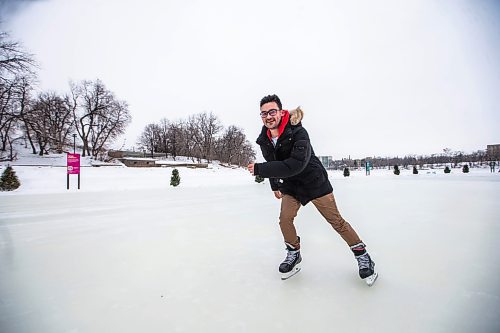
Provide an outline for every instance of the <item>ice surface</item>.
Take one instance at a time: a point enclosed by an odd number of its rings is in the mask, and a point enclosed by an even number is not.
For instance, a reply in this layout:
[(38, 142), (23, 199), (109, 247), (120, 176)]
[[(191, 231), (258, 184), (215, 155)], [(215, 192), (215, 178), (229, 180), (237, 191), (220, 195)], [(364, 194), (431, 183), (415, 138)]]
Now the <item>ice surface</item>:
[(0, 332), (363, 332), (500, 332), (500, 248), (498, 240), (500, 236), (500, 175), (477, 169), (466, 175), (454, 169), (449, 176), (442, 173), (411, 175), (411, 170), (394, 177), (390, 171), (374, 171), (368, 178), (361, 172), (353, 172), (350, 178), (343, 178), (340, 171), (330, 173), (339, 209), (367, 244), (380, 276), (372, 288), (358, 278), (356, 262), (341, 238), (325, 223), (312, 205), (301, 208), (296, 222), (302, 241), (302, 272), (283, 282), (277, 266), (286, 255), (278, 225), (279, 201), (274, 198), (267, 183), (258, 184), (243, 170), (219, 168), (204, 170), (180, 169), (181, 185), (176, 188), (168, 186), (172, 168), (138, 169), (116, 167), (82, 168), (82, 190), (76, 190), (76, 176), (71, 177), (71, 190), (67, 191), (65, 169), (58, 167), (15, 167), (23, 187), (12, 193), (0, 193)]

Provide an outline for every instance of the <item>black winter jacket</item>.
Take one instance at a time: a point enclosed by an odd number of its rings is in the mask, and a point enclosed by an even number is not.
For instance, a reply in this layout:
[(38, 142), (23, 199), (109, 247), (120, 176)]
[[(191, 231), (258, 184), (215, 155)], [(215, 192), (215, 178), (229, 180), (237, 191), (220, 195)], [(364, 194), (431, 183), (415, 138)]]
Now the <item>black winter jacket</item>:
[(302, 126), (300, 122), (296, 125), (291, 125), (289, 120), (283, 132), (279, 137), (275, 148), (267, 133), (267, 128), (263, 126), (261, 133), (256, 142), (260, 146), (263, 156), (267, 162), (263, 163), (255, 163), (254, 170), (254, 174), (266, 178), (270, 178), (271, 187), (274, 192), (278, 190), (283, 194), (288, 194), (300, 201), (302, 205), (306, 205), (310, 201), (330, 193), (333, 191), (326, 171), (322, 164), (315, 155), (309, 139), (308, 133)]

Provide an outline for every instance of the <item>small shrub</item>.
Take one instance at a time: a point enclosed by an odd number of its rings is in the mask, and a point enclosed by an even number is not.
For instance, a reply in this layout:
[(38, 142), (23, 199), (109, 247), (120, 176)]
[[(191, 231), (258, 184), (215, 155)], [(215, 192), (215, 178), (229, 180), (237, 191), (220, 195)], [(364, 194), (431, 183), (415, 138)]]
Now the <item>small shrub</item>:
[(447, 165), (444, 170), (444, 173), (449, 174), (451, 171), (449, 167)]
[(255, 182), (260, 183), (264, 182), (265, 178), (262, 177), (258, 175), (256, 176), (255, 177)]
[(462, 169), (463, 173), (469, 173), (469, 166), (466, 164), (465, 164)]
[(7, 167), (2, 174), (0, 178), (0, 191), (12, 191), (20, 187), (20, 182), (15, 172), (11, 166), (7, 166)]
[(349, 168), (345, 167), (343, 173), (344, 177), (349, 177), (350, 175), (350, 173)]
[(171, 180), (170, 181), (170, 185), (175, 187), (179, 185), (181, 179), (179, 173), (177, 169), (174, 169), (172, 172)]

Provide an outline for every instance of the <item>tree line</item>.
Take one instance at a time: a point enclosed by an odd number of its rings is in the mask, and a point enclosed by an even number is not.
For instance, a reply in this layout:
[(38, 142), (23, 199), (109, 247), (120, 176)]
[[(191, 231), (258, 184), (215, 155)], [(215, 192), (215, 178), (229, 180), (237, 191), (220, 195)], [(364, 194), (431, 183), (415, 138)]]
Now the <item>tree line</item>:
[(241, 166), (245, 166), (250, 162), (254, 160), (256, 156), (251, 144), (247, 139), (242, 129), (234, 125), (224, 128), (219, 118), (211, 112), (209, 113), (205, 112), (189, 116), (187, 119), (181, 119), (176, 121), (172, 121), (165, 118), (161, 119), (159, 123), (148, 124), (144, 129), (139, 140), (142, 148), (153, 156), (158, 153), (165, 154), (166, 157), (171, 156), (174, 160), (179, 156), (185, 156), (189, 158), (194, 162), (218, 160), (223, 163), (231, 164)]
[[(127, 102), (118, 99), (105, 85), (101, 80), (90, 81), (70, 82), (68, 92), (62, 94), (51, 91), (37, 91), (37, 65), (32, 54), (25, 51), (18, 42), (12, 41), (7, 33), (0, 31), (0, 160), (15, 160), (16, 154), (13, 148), (16, 141), (21, 141), (32, 150), (33, 154), (45, 155), (52, 151), (62, 153), (78, 140), (83, 156), (100, 157), (117, 137), (123, 134), (131, 119)], [(223, 127), (220, 120), (213, 113), (200, 113), (178, 121), (170, 121), (165, 118), (157, 124), (150, 124), (146, 126), (139, 140), (143, 148), (152, 153), (164, 153), (173, 157), (186, 156), (192, 159), (210, 161), (216, 159), (228, 164), (245, 165), (255, 158), (255, 153), (242, 130), (235, 126)]]
[(407, 169), (410, 166), (419, 166), (421, 169), (425, 165), (442, 165), (449, 164), (454, 167), (456, 167), (462, 163), (484, 163), (490, 160), (494, 160), (499, 158), (499, 156), (489, 156), (486, 151), (480, 150), (467, 154), (461, 151), (453, 151), (449, 148), (445, 148), (442, 153), (427, 155), (409, 155), (402, 157), (369, 157), (358, 160), (345, 159), (332, 161), (329, 167), (332, 169), (342, 169), (345, 167), (365, 167), (366, 160), (367, 162), (368, 160), (373, 168), (391, 168), (397, 165)]
[(16, 157), (12, 145), (19, 140), (23, 140), (30, 146), (33, 153), (42, 156), (52, 150), (61, 153), (78, 137), (82, 147), (82, 156), (92, 156), (97, 157), (99, 153), (103, 152), (109, 144), (124, 132), (131, 119), (127, 103), (118, 99), (100, 80), (75, 82), (69, 83), (69, 92), (64, 94), (48, 91), (36, 92), (37, 78), (36, 70), (37, 66), (33, 56), (22, 49), (19, 43), (11, 40), (6, 32), (0, 32), (0, 160), (12, 160)]

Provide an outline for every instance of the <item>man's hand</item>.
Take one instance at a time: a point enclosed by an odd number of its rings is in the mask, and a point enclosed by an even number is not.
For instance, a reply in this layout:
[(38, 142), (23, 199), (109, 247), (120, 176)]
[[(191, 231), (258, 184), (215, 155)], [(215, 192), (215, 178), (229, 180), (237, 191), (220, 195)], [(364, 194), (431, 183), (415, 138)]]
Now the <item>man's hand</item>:
[(278, 190), (279, 191), (274, 191), (274, 194), (277, 199), (281, 199), (283, 197), (282, 193)]
[(256, 163), (252, 163), (248, 165), (247, 168), (251, 175), (254, 176), (254, 164)]

